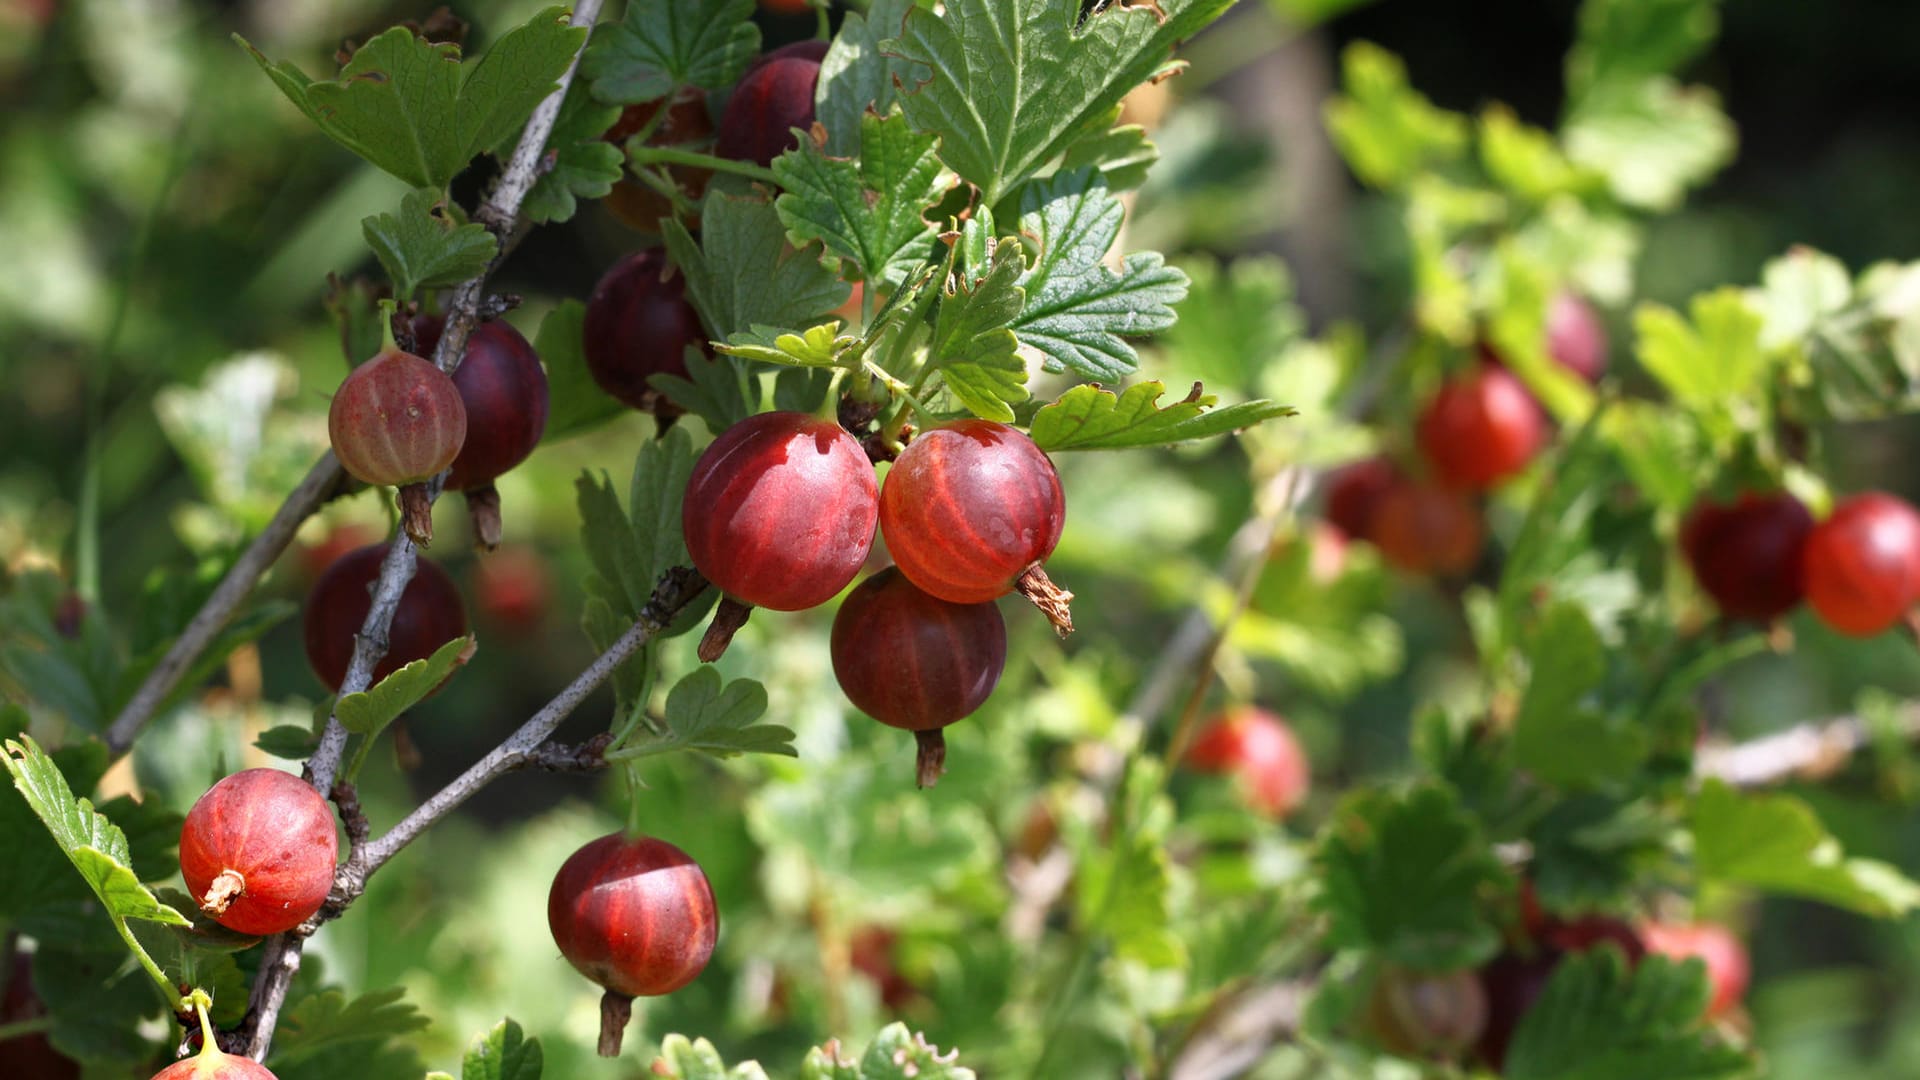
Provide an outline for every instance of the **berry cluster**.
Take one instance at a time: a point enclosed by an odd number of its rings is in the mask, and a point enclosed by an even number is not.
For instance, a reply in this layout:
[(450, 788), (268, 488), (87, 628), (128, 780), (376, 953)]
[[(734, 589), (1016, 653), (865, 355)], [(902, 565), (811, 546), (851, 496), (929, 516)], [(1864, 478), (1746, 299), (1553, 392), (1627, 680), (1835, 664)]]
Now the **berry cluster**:
[(974, 712), (992, 691), (1005, 664), (1005, 629), (993, 600), (1016, 590), (1029, 597), (1065, 632), (1071, 628), (1066, 594), (1040, 568), (1057, 543), (1064, 523), (1064, 496), (1050, 459), (1025, 435), (1006, 425), (974, 419), (956, 420), (925, 431), (903, 450), (880, 487), (865, 449), (839, 424), (806, 413), (772, 412), (751, 417), (726, 430), (697, 460), (685, 497), (682, 520), (687, 546), (696, 568), (725, 595), (699, 652), (703, 660), (716, 659), (754, 606), (794, 612), (821, 604), (842, 592), (866, 563), (877, 529), (896, 565), (872, 576), (843, 601), (831, 635), (835, 673), (851, 701), (884, 724), (915, 732), (919, 743), (917, 778), (923, 787), (934, 782), (945, 764), (942, 728)]
[[(1325, 517), (1350, 538), (1370, 541), (1389, 564), (1414, 574), (1458, 575), (1473, 568), (1486, 538), (1477, 497), (1523, 472), (1547, 443), (1550, 426), (1541, 405), (1488, 344), (1480, 344), (1468, 370), (1448, 378), (1420, 411), (1414, 430), (1421, 468), (1409, 470), (1387, 455), (1361, 461), (1336, 472), (1327, 484)], [(1560, 293), (1547, 308), (1546, 343), (1551, 358), (1589, 382), (1597, 380), (1605, 369), (1607, 341), (1597, 313), (1582, 298)]]

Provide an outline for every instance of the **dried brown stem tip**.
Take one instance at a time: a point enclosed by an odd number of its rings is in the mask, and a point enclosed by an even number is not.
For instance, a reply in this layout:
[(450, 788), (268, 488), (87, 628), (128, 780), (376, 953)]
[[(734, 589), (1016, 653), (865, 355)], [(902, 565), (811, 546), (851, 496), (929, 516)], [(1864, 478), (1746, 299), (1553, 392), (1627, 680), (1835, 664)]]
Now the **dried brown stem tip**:
[(1015, 583), (1015, 589), (1028, 599), (1046, 615), (1060, 637), (1064, 638), (1074, 630), (1069, 606), (1074, 594), (1052, 582), (1041, 566), (1036, 564), (1022, 573)]
[(464, 493), (470, 517), (475, 548), (483, 552), (491, 552), (497, 549), (501, 541), (503, 528), (500, 495), (495, 485), (489, 483), (481, 487), (469, 490)]
[(945, 770), (946, 745), (941, 729), (915, 732), (917, 745), (916, 780), (919, 788), (924, 789), (934, 785)]
[(432, 501), (425, 483), (403, 485), (397, 492), (403, 527), (407, 535), (418, 547), (425, 548), (430, 545), (432, 538)]
[(710, 663), (716, 661), (724, 654), (734, 636), (746, 623), (752, 611), (752, 607), (730, 597), (723, 597), (717, 606), (714, 617), (697, 648), (697, 655), (701, 661)]
[(223, 869), (209, 886), (205, 895), (198, 900), (199, 906), (207, 913), (217, 915), (224, 914), (233, 901), (246, 893), (246, 883), (243, 875), (232, 869)]
[(599, 1056), (609, 1058), (618, 1057), (622, 1049), (624, 1030), (631, 1020), (633, 997), (608, 989), (601, 998), (601, 1026), (597, 1048)]

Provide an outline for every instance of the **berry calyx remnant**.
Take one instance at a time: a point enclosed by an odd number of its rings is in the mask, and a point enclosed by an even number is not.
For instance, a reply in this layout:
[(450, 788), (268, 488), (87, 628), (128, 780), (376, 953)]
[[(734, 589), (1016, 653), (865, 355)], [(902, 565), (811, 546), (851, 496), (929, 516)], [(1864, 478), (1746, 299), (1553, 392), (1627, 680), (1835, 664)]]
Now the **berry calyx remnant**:
[(428, 545), (432, 536), (431, 504), (425, 489), (426, 482), (449, 467), (462, 449), (467, 434), (467, 418), (462, 396), (450, 377), (423, 358), (389, 347), (353, 370), (336, 391), (329, 410), (328, 426), (332, 447), (344, 470), (366, 484), (398, 486), (403, 525), (416, 544)]
[(668, 994), (690, 983), (707, 965), (717, 940), (718, 916), (710, 883), (699, 865), (683, 851), (665, 840), (615, 833), (595, 839), (574, 852), (557, 871), (548, 897), (549, 928), (560, 951), (577, 970), (607, 991), (602, 1000), (601, 1056), (618, 1056), (633, 997)]
[(990, 696), (1003, 671), (1006, 658), (1006, 634), (1002, 618), (994, 602), (960, 604), (934, 597), (919, 588), (892, 566), (873, 575), (847, 595), (835, 617), (831, 637), (832, 664), (840, 686), (854, 705), (883, 724), (917, 733), (917, 776), (920, 787), (933, 785), (944, 767), (945, 747), (941, 729), (971, 714)]
[[(331, 690), (338, 691), (346, 676), (356, 639), (373, 604), (370, 592), (388, 548), (383, 543), (356, 549), (336, 561), (311, 588), (303, 609), (305, 651), (313, 672)], [(372, 678), (376, 683), (407, 663), (428, 658), (441, 646), (467, 633), (466, 614), (456, 585), (438, 565), (422, 556), (416, 559), (415, 573), (403, 591), (389, 629), (386, 652), (376, 664)]]
[(224, 926), (243, 934), (266, 936), (295, 928), (320, 909), (332, 885), (338, 846), (334, 816), (328, 802), (300, 778), (277, 770), (261, 768), (234, 773), (218, 782), (195, 802), (182, 827), (178, 857), (188, 890), (203, 911)]

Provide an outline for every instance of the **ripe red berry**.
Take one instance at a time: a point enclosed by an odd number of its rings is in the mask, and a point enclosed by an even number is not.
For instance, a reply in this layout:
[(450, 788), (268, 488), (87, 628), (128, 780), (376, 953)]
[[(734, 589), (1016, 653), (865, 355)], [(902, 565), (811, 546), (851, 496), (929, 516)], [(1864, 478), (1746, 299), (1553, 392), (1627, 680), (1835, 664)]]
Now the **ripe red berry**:
[(1546, 421), (1535, 399), (1520, 380), (1500, 366), (1481, 362), (1472, 372), (1447, 380), (1418, 418), (1416, 432), (1417, 443), (1441, 485), (1465, 491), (1486, 490), (1526, 468), (1545, 443)]
[(1002, 617), (993, 601), (961, 605), (929, 595), (892, 567), (870, 576), (843, 600), (831, 630), (831, 655), (836, 678), (852, 704), (884, 724), (918, 733), (920, 745), (918, 780), (923, 788), (936, 780), (944, 758), (944, 742), (939, 730), (974, 712), (990, 696), (1002, 673), (1006, 657), (1006, 636)]
[(1466, 496), (1458, 492), (1434, 488), (1406, 478), (1392, 487), (1378, 499), (1367, 531), (1370, 538), (1388, 564), (1412, 574), (1459, 574), (1471, 569), (1477, 561), (1484, 542), (1484, 529), (1478, 509)]
[(1328, 477), (1325, 490), (1325, 519), (1351, 539), (1369, 539), (1372, 516), (1382, 497), (1403, 480), (1401, 472), (1389, 458), (1381, 456), (1355, 462), (1338, 469)]
[[(355, 640), (371, 607), (370, 587), (375, 583), (387, 547), (373, 544), (343, 556), (317, 581), (308, 595), (303, 612), (305, 647), (312, 670), (327, 687), (337, 691), (346, 676)], [(429, 657), (442, 645), (467, 633), (466, 617), (456, 585), (436, 564), (423, 557), (416, 560), (416, 572), (403, 591), (390, 628), (388, 650), (372, 672), (375, 683), (407, 663)]]
[(1802, 560), (1803, 579), (1807, 601), (1827, 624), (1850, 636), (1871, 636), (1892, 627), (1920, 597), (1920, 513), (1900, 498), (1871, 491), (1842, 501), (1825, 521), (1814, 527), (1806, 539)]
[(653, 374), (687, 376), (686, 349), (690, 346), (711, 353), (698, 314), (684, 297), (684, 281), (678, 276), (667, 277), (669, 266), (663, 250), (655, 248), (629, 255), (613, 265), (598, 282), (588, 302), (583, 322), (583, 346), (586, 363), (596, 383), (607, 393), (632, 408), (657, 412), (667, 405), (647, 381)]
[(880, 527), (897, 566), (913, 583), (934, 596), (960, 604), (989, 601), (1017, 589), (1042, 608), (1063, 634), (1072, 629), (1066, 603), (1071, 597), (1049, 582), (1041, 565), (1058, 543), (1065, 521), (1064, 493), (1050, 459), (1022, 432), (1000, 423), (970, 418), (942, 424), (919, 434), (891, 466), (880, 500)]
[(151, 1080), (277, 1080), (274, 1074), (264, 1066), (245, 1057), (212, 1050), (176, 1062), (154, 1076)]
[(1431, 973), (1391, 970), (1382, 973), (1375, 981), (1366, 1012), (1371, 1030), (1382, 1046), (1397, 1055), (1416, 1058), (1454, 1058), (1477, 1043), (1485, 1032), (1488, 1019), (1488, 999), (1480, 979), (1471, 971)]
[(1584, 952), (1597, 946), (1610, 943), (1619, 949), (1630, 963), (1636, 962), (1646, 954), (1646, 945), (1634, 927), (1615, 917), (1598, 914), (1587, 914), (1571, 919), (1549, 918), (1538, 934), (1538, 940), (1556, 950), (1569, 953)]
[(261, 768), (234, 773), (215, 784), (192, 807), (180, 832), (179, 859), (187, 889), (203, 910), (222, 925), (244, 934), (265, 936), (293, 929), (321, 908), (333, 883), (337, 853), (335, 818), (327, 802), (309, 784), (286, 772)]
[[(711, 138), (714, 128), (704, 91), (694, 87), (684, 87), (666, 104), (667, 112), (647, 138), (646, 146), (675, 147), (698, 146)], [(608, 209), (628, 225), (648, 233), (658, 233), (660, 219), (673, 213), (672, 203), (660, 193), (636, 180), (624, 179), (616, 183), (604, 200)], [(602, 136), (603, 140), (621, 147), (651, 121), (664, 102), (656, 101), (626, 106), (617, 122)], [(688, 166), (657, 166), (657, 171), (676, 186), (691, 200), (698, 201), (711, 178), (711, 170)]]
[(871, 547), (877, 515), (877, 493), (872, 466), (857, 440), (836, 424), (805, 413), (770, 411), (734, 424), (706, 449), (694, 466), (683, 504), (683, 531), (694, 566), (721, 591), (744, 604), (788, 611), (807, 609), (831, 599), (857, 575)]
[(1750, 978), (1750, 964), (1745, 945), (1727, 928), (1713, 923), (1687, 924), (1648, 923), (1640, 929), (1647, 951), (1681, 960), (1698, 957), (1705, 966), (1710, 995), (1705, 1015), (1710, 1018), (1722, 1016), (1737, 1006), (1745, 994)]
[[(525, 460), (538, 444), (544, 431), (549, 409), (549, 386), (537, 352), (524, 336), (509, 323), (495, 319), (474, 326), (460, 364), (451, 377), (463, 402), (468, 434), (452, 465), (445, 487), (452, 491), (465, 491), (487, 485)], [(421, 354), (430, 354), (436, 348), (445, 323), (445, 317), (421, 315), (410, 322)]]
[(546, 617), (552, 589), (551, 576), (545, 561), (538, 551), (528, 547), (505, 547), (487, 559), (477, 561), (475, 582), (478, 608), (485, 618), (512, 632), (523, 634), (536, 630)]
[(1197, 771), (1234, 777), (1251, 806), (1275, 819), (1286, 816), (1303, 802), (1310, 788), (1311, 773), (1308, 757), (1289, 726), (1277, 715), (1252, 705), (1230, 709), (1210, 721), (1195, 738), (1185, 754), (1186, 763)]
[(821, 63), (828, 46), (825, 41), (809, 40), (785, 46), (763, 56), (750, 66), (734, 89), (720, 121), (714, 151), (722, 157), (768, 165), (776, 156), (798, 144), (792, 129), (807, 131), (815, 121), (815, 94)]
[(404, 523), (410, 536), (423, 545), (431, 539), (430, 505), (421, 485), (450, 466), (462, 448), (467, 432), (467, 415), (458, 389), (448, 375), (418, 356), (389, 348), (354, 369), (336, 391), (329, 410), (329, 433), (334, 452), (347, 473), (368, 484), (400, 486)]
[(633, 997), (668, 994), (690, 983), (707, 965), (717, 940), (718, 918), (711, 886), (698, 864), (679, 848), (662, 840), (614, 833), (589, 842), (566, 859), (553, 880), (548, 903), (549, 926), (559, 950), (577, 970), (604, 989), (600, 1054), (616, 1056)]
[(1598, 381), (1607, 366), (1608, 341), (1605, 328), (1598, 314), (1590, 304), (1575, 293), (1564, 291), (1555, 295), (1548, 308), (1546, 319), (1547, 351), (1552, 358), (1590, 383)]
[(1727, 617), (1766, 622), (1789, 612), (1803, 596), (1802, 559), (1814, 521), (1804, 505), (1787, 491), (1762, 493), (1746, 492), (1730, 503), (1716, 502), (1709, 496), (1700, 497), (1683, 521), (1680, 536), (1681, 551), (1700, 585)]

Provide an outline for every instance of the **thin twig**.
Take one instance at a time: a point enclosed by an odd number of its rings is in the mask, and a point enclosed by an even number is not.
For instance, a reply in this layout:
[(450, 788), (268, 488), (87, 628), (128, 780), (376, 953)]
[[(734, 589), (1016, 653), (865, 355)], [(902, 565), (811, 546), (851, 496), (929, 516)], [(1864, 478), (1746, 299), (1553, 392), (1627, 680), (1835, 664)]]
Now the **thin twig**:
[[(577, 51), (551, 92), (532, 113), (507, 166), (474, 216), (500, 240), (499, 253), (483, 272), (454, 289), (434, 362), (449, 373), (458, 366), (482, 305), (488, 276), (512, 245), (524, 199), (541, 172), (547, 141), (580, 59)], [(351, 662), (340, 689), (341, 695), (362, 691), (370, 684), (373, 667), (386, 652), (388, 631), (399, 600), (415, 569), (415, 547), (405, 535), (397, 533), (382, 564), (366, 621), (356, 639)], [(249, 1057), (264, 1062), (276, 1028), (279, 1014), (299, 964), (306, 934), (297, 931), (272, 938), (251, 996)], [(333, 789), (348, 735), (336, 716), (330, 716), (308, 768), (310, 782), (324, 795)], [(571, 19), (573, 26), (590, 26), (596, 20), (602, 0), (578, 0)], [(438, 498), (445, 474), (429, 484), (428, 501)], [(360, 859), (366, 846), (355, 847), (348, 865)]]
[[(1862, 717), (1850, 715), (1827, 720), (1806, 722), (1783, 731), (1736, 744), (1702, 746), (1695, 758), (1695, 776), (1718, 779), (1738, 788), (1759, 788), (1796, 780), (1819, 780), (1831, 776), (1874, 740), (1873, 726)], [(1891, 720), (1892, 732), (1904, 743), (1920, 742), (1920, 703), (1905, 703)]]
[(231, 620), (258, 581), (286, 549), (302, 523), (339, 492), (345, 475), (330, 450), (320, 459), (287, 498), (264, 529), (250, 543), (112, 722), (106, 739), (110, 752), (117, 757), (125, 753), (207, 646)]

